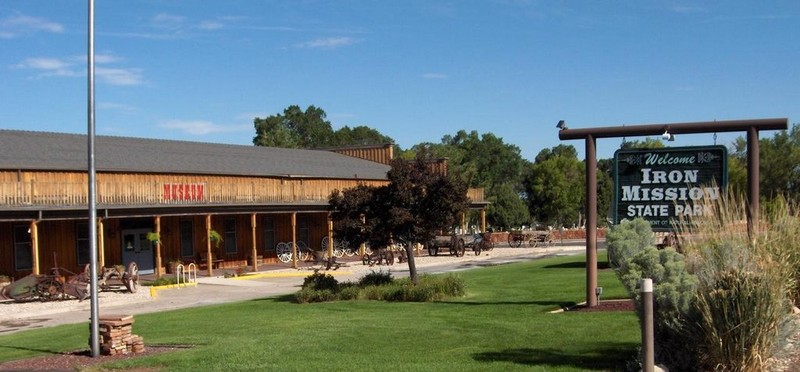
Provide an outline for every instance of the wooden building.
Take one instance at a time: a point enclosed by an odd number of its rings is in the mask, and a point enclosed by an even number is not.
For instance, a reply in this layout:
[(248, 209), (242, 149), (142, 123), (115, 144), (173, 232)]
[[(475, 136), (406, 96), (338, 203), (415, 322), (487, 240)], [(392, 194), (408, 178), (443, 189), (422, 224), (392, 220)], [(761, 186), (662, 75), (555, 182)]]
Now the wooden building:
[[(101, 266), (136, 262), (141, 273), (153, 272), (173, 261), (206, 262), (209, 250), (221, 267), (235, 268), (250, 264), (276, 261), (275, 247), (280, 242), (301, 242), (312, 247), (319, 247), (323, 238), (328, 235), (328, 197), (332, 192), (363, 184), (380, 186), (388, 183), (386, 158), (391, 158), (391, 146), (362, 147), (349, 155), (332, 151), (290, 149), (136, 138), (97, 136), (95, 142), (98, 259)], [(87, 139), (85, 135), (7, 130), (0, 130), (0, 273), (19, 278), (31, 273), (44, 273), (56, 265), (79, 273), (89, 261)], [(483, 205), (482, 189), (468, 192), (475, 205)], [(212, 229), (223, 238), (219, 246), (212, 246), (207, 237)], [(155, 232), (162, 244), (151, 242)]]

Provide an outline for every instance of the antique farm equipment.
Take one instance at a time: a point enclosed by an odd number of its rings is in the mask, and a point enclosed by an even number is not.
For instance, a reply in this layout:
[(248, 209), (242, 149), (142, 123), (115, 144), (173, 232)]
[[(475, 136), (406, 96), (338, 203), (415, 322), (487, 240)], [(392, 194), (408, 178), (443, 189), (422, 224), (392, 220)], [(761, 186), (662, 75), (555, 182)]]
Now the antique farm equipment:
[(509, 232), (508, 239), (509, 247), (518, 248), (525, 242), (529, 247), (547, 247), (551, 245), (553, 241), (550, 231), (532, 230), (513, 230)]
[(464, 255), (467, 248), (471, 248), (477, 257), (483, 251), (489, 250), (494, 247), (492, 245), (490, 249), (490, 242), (485, 239), (484, 234), (478, 233), (473, 233), (469, 234), (457, 234), (438, 236), (427, 245), (429, 255), (433, 256), (438, 255), (440, 249), (448, 248), (451, 255), (455, 255), (456, 257), (460, 257)]
[[(130, 262), (127, 267), (127, 271), (124, 265), (116, 265), (112, 267), (104, 267), (98, 269), (98, 286), (100, 290), (120, 290), (123, 285), (130, 293), (134, 293), (138, 290), (139, 282), (138, 265), (134, 262)], [(89, 279), (90, 267), (88, 263), (85, 267), (83, 276), (85, 277), (88, 282)], [(115, 279), (119, 280), (121, 284), (112, 284), (109, 279)]]
[[(0, 290), (0, 300), (7, 299), (12, 299), (16, 301), (24, 301), (35, 300), (46, 301), (61, 300), (72, 297), (82, 300), (88, 296), (89, 290), (89, 283), (83, 280), (82, 275), (76, 275), (63, 268), (56, 267), (51, 269), (51, 273), (46, 275), (31, 274), (16, 281), (6, 286)], [(62, 275), (62, 271), (71, 274), (67, 280)]]

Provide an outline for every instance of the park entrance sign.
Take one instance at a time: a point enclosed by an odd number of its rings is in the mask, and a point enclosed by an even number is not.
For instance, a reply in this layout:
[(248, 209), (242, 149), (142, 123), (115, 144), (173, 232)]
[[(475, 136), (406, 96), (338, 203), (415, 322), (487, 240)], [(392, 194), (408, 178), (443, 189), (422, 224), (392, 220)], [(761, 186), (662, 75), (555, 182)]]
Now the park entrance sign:
[(615, 189), (613, 223), (618, 224), (621, 220), (640, 217), (648, 221), (654, 231), (668, 231), (682, 219), (708, 214), (709, 210), (704, 209), (702, 201), (708, 199), (714, 200), (719, 198), (727, 183), (727, 152), (725, 146), (707, 146), (705, 147), (676, 147), (653, 149), (633, 149), (616, 151), (614, 158), (614, 173)]

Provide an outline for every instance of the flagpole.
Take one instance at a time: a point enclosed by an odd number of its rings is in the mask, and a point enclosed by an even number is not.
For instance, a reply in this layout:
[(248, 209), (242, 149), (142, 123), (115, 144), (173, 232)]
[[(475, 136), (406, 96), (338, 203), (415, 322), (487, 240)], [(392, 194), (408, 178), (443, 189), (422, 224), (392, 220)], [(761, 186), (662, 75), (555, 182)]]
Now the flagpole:
[(95, 160), (95, 102), (94, 77), (95, 73), (94, 58), (94, 0), (88, 0), (88, 98), (88, 198), (88, 207), (89, 211), (88, 226), (90, 241), (90, 292), (91, 290), (90, 341), (92, 357), (98, 357), (100, 353), (99, 346), (99, 303), (97, 287), (98, 258), (97, 249), (96, 187), (95, 182), (96, 175)]

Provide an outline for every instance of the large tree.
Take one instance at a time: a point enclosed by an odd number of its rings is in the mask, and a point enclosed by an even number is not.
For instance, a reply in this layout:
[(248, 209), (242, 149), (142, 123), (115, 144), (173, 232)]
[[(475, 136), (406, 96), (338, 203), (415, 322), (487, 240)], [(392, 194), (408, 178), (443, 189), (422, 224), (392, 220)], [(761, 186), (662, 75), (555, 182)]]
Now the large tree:
[(430, 156), (423, 151), (418, 153), (414, 160), (396, 159), (392, 162), (388, 176), (390, 183), (385, 186), (374, 188), (361, 187), (351, 191), (334, 192), (330, 199), (330, 207), (334, 221), (335, 233), (350, 239), (362, 239), (375, 248), (385, 247), (394, 242), (401, 242), (406, 250), (410, 276), (413, 283), (418, 284), (418, 277), (413, 253), (413, 244), (419, 242), (427, 242), (435, 238), (437, 231), (454, 225), (459, 214), (464, 212), (467, 206), (466, 186), (455, 178), (451, 178), (435, 172), (430, 165)]
[[(779, 131), (772, 137), (759, 139), (760, 157), (760, 191), (762, 199), (768, 200), (780, 195), (796, 201), (800, 199), (800, 125), (794, 124), (789, 130)], [(729, 183), (734, 190), (742, 192), (746, 190), (747, 176), (747, 143), (745, 138), (740, 136), (732, 143), (732, 149), (729, 159)]]
[(254, 125), (256, 134), (252, 142), (258, 146), (263, 146), (293, 148), (319, 148), (339, 146), (369, 145), (391, 143), (395, 142), (391, 138), (382, 134), (377, 130), (364, 126), (358, 126), (351, 128), (346, 126), (334, 131), (330, 122), (326, 120), (326, 114), (324, 110), (311, 105), (304, 112), (298, 105), (293, 105), (286, 108), (282, 114), (272, 115), (266, 118), (254, 118)]
[(575, 148), (570, 145), (559, 145), (550, 149), (544, 149), (537, 155), (536, 160), (524, 181), (525, 189), (528, 196), (530, 213), (536, 218), (538, 223), (559, 226), (574, 224), (579, 225), (584, 217), (585, 193), (585, 168), (582, 162), (578, 160)]
[(439, 144), (424, 143), (416, 145), (409, 150), (412, 155), (403, 155), (411, 158), (416, 151), (424, 149), (438, 158), (448, 158), (448, 166), (452, 173), (460, 175), (468, 187), (483, 188), (487, 200), (491, 202), (487, 209), (487, 221), (490, 226), (506, 228), (530, 223), (530, 218), (523, 196), (521, 181), (524, 169), (530, 163), (521, 157), (520, 150), (517, 146), (504, 143), (503, 139), (491, 133), (480, 134), (476, 131), (467, 132), (461, 129), (454, 135), (444, 135)]

